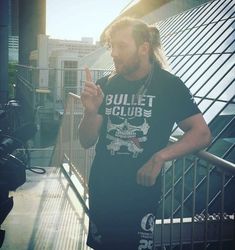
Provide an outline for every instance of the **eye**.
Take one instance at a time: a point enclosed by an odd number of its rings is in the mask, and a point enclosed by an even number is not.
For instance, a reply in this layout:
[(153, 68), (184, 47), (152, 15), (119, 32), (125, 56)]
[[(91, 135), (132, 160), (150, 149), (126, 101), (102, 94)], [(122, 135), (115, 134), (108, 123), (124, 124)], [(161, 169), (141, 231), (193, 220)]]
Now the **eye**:
[(122, 50), (127, 47), (125, 45), (125, 44), (118, 44), (117, 47), (118, 49)]
[(126, 44), (121, 42), (122, 43), (110, 43), (109, 45), (109, 49), (114, 50), (116, 49), (121, 52), (122, 51), (125, 49), (126, 49), (127, 45)]
[(129, 123), (132, 125), (139, 126), (143, 124), (143, 118), (140, 118), (134, 117), (130, 119), (129, 118)]
[(124, 120), (125, 119), (117, 116), (110, 116), (110, 119), (112, 123), (117, 124), (122, 124)]

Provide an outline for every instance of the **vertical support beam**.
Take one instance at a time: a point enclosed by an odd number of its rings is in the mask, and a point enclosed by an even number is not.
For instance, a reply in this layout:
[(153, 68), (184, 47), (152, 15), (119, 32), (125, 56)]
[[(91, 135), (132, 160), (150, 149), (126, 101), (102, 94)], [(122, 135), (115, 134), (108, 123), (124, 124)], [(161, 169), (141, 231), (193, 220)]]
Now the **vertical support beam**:
[(25, 65), (29, 65), (29, 56), (31, 51), (36, 49), (37, 47), (37, 35), (40, 34), (45, 34), (46, 14), (46, 0), (21, 0), (19, 3), (19, 64)]
[[(19, 64), (28, 66), (30, 63), (29, 57), (31, 52), (32, 51), (37, 49), (37, 38), (38, 34), (45, 34), (46, 14), (46, 0), (20, 0), (19, 3)], [(16, 98), (20, 100), (23, 110), (24, 118), (29, 121), (33, 120), (35, 109), (35, 91), (29, 91), (18, 79), (17, 83), (16, 94)]]
[(9, 92), (8, 81), (8, 42), (9, 22), (9, 1), (7, 0), (1, 0), (0, 3), (0, 56), (0, 104), (5, 104), (8, 99)]

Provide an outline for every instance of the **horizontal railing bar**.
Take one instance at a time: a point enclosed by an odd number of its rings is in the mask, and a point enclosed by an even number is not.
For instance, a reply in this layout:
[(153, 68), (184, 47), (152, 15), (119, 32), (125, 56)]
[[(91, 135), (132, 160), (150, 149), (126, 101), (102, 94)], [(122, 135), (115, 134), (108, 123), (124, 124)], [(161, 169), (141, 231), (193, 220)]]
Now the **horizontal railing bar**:
[[(201, 159), (204, 160), (209, 163), (213, 165), (218, 166), (222, 168), (227, 171), (231, 171), (234, 175), (235, 173), (235, 164), (219, 157), (210, 153), (202, 150), (195, 153), (194, 154)], [(170, 142), (174, 143), (178, 141), (176, 138), (171, 136), (170, 138)]]
[[(60, 70), (64, 71), (68, 70), (83, 71), (84, 71), (84, 68), (59, 68), (55, 67), (57, 68), (53, 67), (42, 67), (28, 66), (26, 65), (16, 64), (17, 67), (26, 68), (24, 69), (40, 70)], [(90, 70), (95, 71), (108, 71), (103, 69), (98, 68), (90, 68)]]

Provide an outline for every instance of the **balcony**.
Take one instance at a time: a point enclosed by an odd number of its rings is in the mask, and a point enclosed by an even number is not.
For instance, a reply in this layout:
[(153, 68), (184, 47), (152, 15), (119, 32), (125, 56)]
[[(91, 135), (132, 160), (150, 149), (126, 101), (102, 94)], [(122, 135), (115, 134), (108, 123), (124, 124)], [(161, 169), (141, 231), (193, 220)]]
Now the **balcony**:
[[(235, 170), (234, 148), (235, 143), (234, 126), (234, 6), (233, 1), (219, 1), (215, 0), (190, 10), (171, 17), (158, 23), (162, 36), (162, 41), (173, 72), (181, 78), (190, 89), (212, 131), (213, 141), (206, 151), (202, 151), (167, 163), (162, 172), (163, 178), (162, 189), (163, 193), (157, 213), (158, 217), (155, 223), (155, 249), (222, 249), (227, 250), (234, 249), (234, 220), (235, 206), (234, 202), (235, 182), (234, 174)], [(83, 69), (71, 65), (66, 68), (40, 68), (22, 65), (18, 65), (17, 76), (19, 83), (19, 92), (25, 107), (31, 108), (37, 124), (40, 129), (33, 146), (30, 148), (33, 166), (43, 166), (47, 173), (41, 176), (27, 171), (27, 182), (15, 192), (12, 193), (15, 203), (14, 208), (2, 226), (6, 231), (6, 237), (2, 249), (90, 249), (85, 246), (89, 214), (88, 199), (88, 179), (91, 163), (94, 156), (94, 149), (84, 150), (79, 143), (77, 130), (83, 111), (79, 97), (85, 75)], [(52, 145), (40, 140), (44, 137), (45, 130), (49, 136), (55, 131), (54, 127), (58, 128), (56, 143)], [(92, 73), (94, 80), (108, 73), (112, 65), (106, 66), (101, 69), (93, 68)], [(181, 135), (181, 131), (175, 126), (169, 143), (174, 143)], [(99, 54), (98, 62), (106, 61), (107, 55)], [(87, 57), (83, 60), (92, 63), (96, 58)]]

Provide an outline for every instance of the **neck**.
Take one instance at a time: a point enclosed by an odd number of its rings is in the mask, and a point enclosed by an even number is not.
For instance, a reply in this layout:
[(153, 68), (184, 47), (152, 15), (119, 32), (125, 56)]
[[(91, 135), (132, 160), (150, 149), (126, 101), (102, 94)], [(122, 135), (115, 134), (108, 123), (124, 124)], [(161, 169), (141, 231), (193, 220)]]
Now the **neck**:
[(153, 66), (150, 62), (146, 63), (144, 65), (140, 65), (140, 67), (135, 71), (127, 75), (124, 75), (123, 77), (128, 80), (132, 81), (141, 79), (145, 77), (147, 75), (148, 75), (151, 70)]

